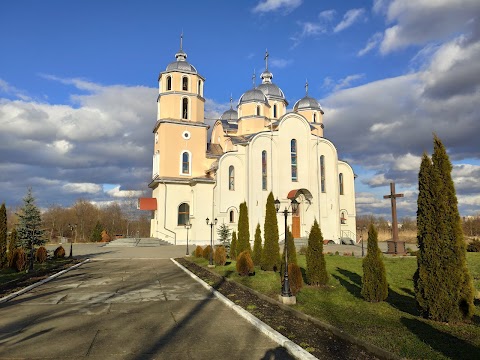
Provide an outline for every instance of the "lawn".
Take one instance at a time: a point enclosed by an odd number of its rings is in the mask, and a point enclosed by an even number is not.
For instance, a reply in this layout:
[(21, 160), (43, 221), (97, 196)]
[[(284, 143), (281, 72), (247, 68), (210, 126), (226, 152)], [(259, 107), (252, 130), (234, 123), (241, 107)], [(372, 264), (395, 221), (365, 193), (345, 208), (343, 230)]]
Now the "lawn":
[[(362, 268), (362, 259), (348, 256), (326, 255), (326, 261), (330, 279), (328, 287), (322, 289), (305, 286), (297, 296), (297, 304), (295, 308), (320, 320), (335, 326), (350, 334), (405, 358), (418, 359), (480, 359), (480, 303), (477, 295), (475, 316), (471, 322), (457, 325), (439, 323), (426, 320), (418, 316), (414, 297), (412, 277), (416, 269), (416, 257), (384, 257), (389, 287), (389, 295), (386, 301), (381, 303), (367, 303), (360, 296)], [(276, 298), (280, 290), (280, 279), (278, 274), (256, 269), (256, 276), (240, 277), (235, 273), (235, 262), (225, 266), (218, 266), (213, 270), (220, 274), (250, 287), (260, 292)], [(477, 294), (480, 292), (480, 253), (467, 253), (467, 259), (470, 271), (473, 278)], [(305, 256), (297, 255), (300, 267), (305, 268)], [(206, 261), (202, 259), (194, 259), (195, 262), (206, 265)]]

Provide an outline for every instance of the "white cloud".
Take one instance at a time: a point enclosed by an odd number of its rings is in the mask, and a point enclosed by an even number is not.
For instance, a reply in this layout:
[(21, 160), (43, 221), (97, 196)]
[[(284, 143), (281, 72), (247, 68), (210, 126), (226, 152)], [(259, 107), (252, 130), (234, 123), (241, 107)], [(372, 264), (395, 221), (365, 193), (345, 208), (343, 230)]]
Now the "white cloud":
[(302, 4), (302, 0), (262, 0), (251, 10), (255, 13), (264, 13), (274, 11), (282, 10), (288, 13), (292, 11), (298, 7)]
[(292, 59), (288, 59), (272, 58), (270, 61), (271, 66), (275, 68), (284, 68), (293, 63), (293, 61)]
[(378, 174), (372, 177), (365, 182), (372, 187), (385, 186), (387, 185), (394, 180), (390, 179), (389, 179), (385, 177), (385, 174), (381, 173), (383, 174)]
[(364, 74), (352, 74), (354, 75), (350, 75), (338, 81), (334, 88), (334, 91), (338, 91), (338, 90), (350, 87), (352, 82), (364, 78)]
[(25, 91), (18, 89), (10, 84), (4, 80), (0, 78), (0, 93), (3, 93), (9, 95), (13, 95), (13, 96), (22, 100), (27, 101), (31, 100), (31, 98), (27, 95)]
[(301, 32), (297, 33), (290, 37), (290, 39), (294, 41), (293, 48), (297, 46), (302, 42), (304, 38), (312, 36), (317, 36), (321, 34), (326, 32), (326, 29), (324, 25), (314, 23), (310, 22), (298, 22), (298, 24), (301, 28)]
[(333, 31), (336, 33), (344, 30), (351, 26), (356, 22), (362, 19), (366, 11), (362, 8), (358, 9), (351, 9), (347, 11), (344, 15), (343, 19), (340, 23), (336, 25)]
[(139, 190), (120, 190), (120, 186), (117, 186), (112, 189), (106, 191), (107, 194), (112, 197), (117, 198), (135, 199), (143, 195), (145, 191)]
[(375, 133), (383, 133), (380, 135), (386, 135), (402, 125), (402, 123), (398, 121), (391, 123), (377, 123), (373, 124), (370, 128), (370, 132)]
[(379, 43), (382, 39), (383, 35), (381, 34), (383, 33), (377, 32), (368, 39), (367, 43), (363, 49), (359, 50), (360, 51), (356, 54), (359, 56), (362, 56), (366, 54), (375, 48)]
[(410, 153), (407, 153), (407, 154), (399, 156), (396, 160), (394, 167), (395, 170), (406, 171), (419, 171), (421, 161), (421, 157), (419, 156), (414, 155)]
[(332, 9), (328, 10), (327, 10), (320, 12), (319, 17), (319, 19), (327, 21), (331, 21), (335, 15), (336, 13), (336, 11)]
[(63, 185), (63, 189), (68, 193), (81, 194), (94, 194), (98, 193), (103, 189), (100, 185), (92, 183), (70, 183)]

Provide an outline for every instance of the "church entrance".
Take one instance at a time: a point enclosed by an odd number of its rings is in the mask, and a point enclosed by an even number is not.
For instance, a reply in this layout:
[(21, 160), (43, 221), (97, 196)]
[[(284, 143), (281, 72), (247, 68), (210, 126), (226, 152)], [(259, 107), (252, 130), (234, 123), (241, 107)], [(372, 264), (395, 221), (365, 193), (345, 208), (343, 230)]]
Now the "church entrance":
[(300, 214), (305, 211), (302, 207), (306, 204), (310, 205), (313, 198), (309, 190), (305, 189), (295, 189), (288, 192), (287, 198), (291, 200), (296, 199), (300, 203), (296, 213), (292, 214), (292, 227), (291, 231), (292, 231), (293, 238), (301, 238), (301, 218)]
[(292, 215), (292, 232), (293, 238), (300, 238), (300, 219), (299, 210), (297, 210), (297, 212), (293, 214)]

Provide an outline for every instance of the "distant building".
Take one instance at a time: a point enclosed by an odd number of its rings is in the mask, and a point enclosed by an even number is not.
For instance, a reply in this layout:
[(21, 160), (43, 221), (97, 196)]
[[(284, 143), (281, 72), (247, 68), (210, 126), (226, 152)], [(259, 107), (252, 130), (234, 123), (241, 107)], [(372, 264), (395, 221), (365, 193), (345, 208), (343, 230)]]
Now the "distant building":
[[(206, 223), (206, 217), (228, 225), (236, 231), (240, 203), (246, 201), (248, 206), (250, 230), (252, 241), (257, 223), (264, 224), (266, 199), (270, 192), (282, 202), (281, 210), (294, 198), (300, 202), (299, 210), (287, 220), (295, 238), (307, 237), (315, 218), (319, 222), (324, 238), (340, 242), (341, 238), (356, 238), (354, 172), (349, 164), (338, 159), (337, 151), (333, 143), (324, 137), (323, 111), (318, 101), (308, 95), (308, 84), (306, 84), (306, 95), (295, 103), (292, 111), (287, 111), (288, 103), (282, 90), (272, 82), (273, 74), (268, 70), (268, 54), (266, 54), (266, 69), (261, 75), (262, 83), (246, 91), (240, 98), (236, 107), (232, 106), (214, 123), (210, 143), (207, 139), (207, 126), (204, 121), (204, 89), (205, 79), (189, 61), (181, 45), (176, 57), (159, 76), (159, 94), (157, 102), (158, 118), (153, 129), (154, 143), (152, 179), (148, 186), (153, 190), (151, 199), (140, 199), (140, 209), (153, 210), (150, 235), (177, 244), (185, 244), (187, 234), (184, 226), (188, 220), (192, 225), (188, 236), (192, 243), (205, 244), (210, 241), (210, 228)], [(283, 214), (278, 214), (280, 239), (284, 237)]]

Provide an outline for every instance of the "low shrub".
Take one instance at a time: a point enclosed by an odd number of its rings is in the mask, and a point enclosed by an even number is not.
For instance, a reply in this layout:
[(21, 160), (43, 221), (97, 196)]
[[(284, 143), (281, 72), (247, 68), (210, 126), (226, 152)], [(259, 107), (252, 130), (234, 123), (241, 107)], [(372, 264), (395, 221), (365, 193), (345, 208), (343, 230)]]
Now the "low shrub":
[(221, 266), (225, 265), (227, 256), (226, 254), (226, 250), (224, 246), (218, 246), (220, 247), (216, 248), (214, 255), (214, 260), (216, 265), (220, 265)]
[(289, 279), (290, 289), (293, 295), (296, 295), (300, 290), (303, 286), (303, 280), (302, 273), (300, 268), (297, 264), (291, 263), (288, 265), (288, 269)]
[(467, 252), (480, 252), (480, 240), (476, 239), (475, 239), (469, 244), (468, 244), (467, 248)]
[(39, 263), (43, 263), (46, 261), (47, 257), (47, 251), (45, 247), (44, 246), (40, 246), (36, 251), (35, 256), (35, 260)]
[(65, 256), (65, 251), (63, 247), (64, 246), (61, 246), (57, 247), (54, 251), (54, 257), (58, 259), (59, 258), (64, 258)]
[(249, 251), (245, 250), (239, 254), (237, 258), (236, 267), (237, 273), (241, 276), (246, 276), (254, 273), (254, 264)]
[(306, 255), (307, 251), (307, 247), (306, 246), (302, 246), (298, 251), (298, 254), (301, 255)]
[(210, 253), (213, 251), (210, 245), (206, 246), (203, 250), (203, 251), (202, 255), (204, 259), (209, 260), (210, 256)]
[(15, 248), (13, 255), (11, 259), (11, 268), (15, 269), (18, 272), (25, 270), (27, 263), (27, 257), (23, 249), (21, 248), (17, 248), (16, 250)]
[(201, 246), (197, 245), (195, 249), (195, 257), (199, 258), (203, 256), (203, 250)]
[(338, 256), (339, 256), (339, 251), (335, 251), (335, 255)]

